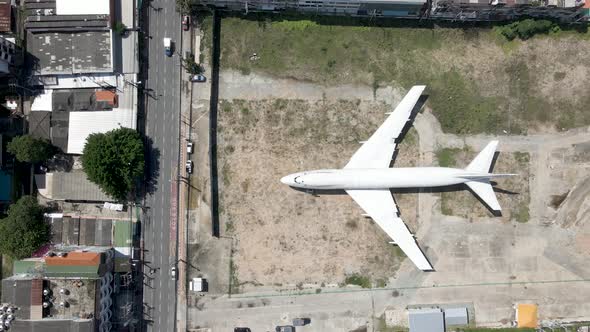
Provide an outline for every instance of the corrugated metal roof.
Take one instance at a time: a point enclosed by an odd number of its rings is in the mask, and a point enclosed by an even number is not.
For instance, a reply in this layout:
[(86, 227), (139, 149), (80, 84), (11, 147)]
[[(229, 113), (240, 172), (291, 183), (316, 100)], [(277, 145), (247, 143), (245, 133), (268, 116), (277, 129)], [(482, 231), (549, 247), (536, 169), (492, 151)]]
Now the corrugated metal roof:
[(90, 278), (94, 279), (99, 278), (99, 271), (97, 266), (46, 266), (44, 274), (47, 277), (51, 277), (55, 278), (60, 277), (69, 277)]
[(444, 323), (443, 312), (439, 309), (426, 309), (422, 310), (409, 310), (409, 322), (410, 332), (445, 332)]
[(42, 194), (51, 199), (58, 200), (83, 201), (91, 201), (100, 202), (113, 201), (113, 198), (105, 194), (98, 186), (87, 179), (86, 173), (73, 171), (74, 172), (64, 172), (46, 173), (46, 189)]
[[(123, 127), (134, 129), (136, 128), (136, 112), (132, 109), (127, 109), (117, 108), (110, 111), (82, 112), (70, 112), (69, 134), (68, 136), (67, 153), (74, 154), (82, 154), (88, 135), (95, 133), (105, 133), (111, 130)], [(119, 105), (124, 104), (120, 98)]]
[(93, 252), (70, 252), (64, 257), (55, 256), (51, 257), (46, 257), (45, 260), (47, 266), (91, 266), (96, 267), (100, 264), (101, 260), (101, 253)]
[(447, 326), (460, 325), (467, 325), (468, 323), (468, 317), (467, 308), (463, 307), (464, 308), (452, 308), (446, 309), (444, 310), (445, 318), (445, 323)]

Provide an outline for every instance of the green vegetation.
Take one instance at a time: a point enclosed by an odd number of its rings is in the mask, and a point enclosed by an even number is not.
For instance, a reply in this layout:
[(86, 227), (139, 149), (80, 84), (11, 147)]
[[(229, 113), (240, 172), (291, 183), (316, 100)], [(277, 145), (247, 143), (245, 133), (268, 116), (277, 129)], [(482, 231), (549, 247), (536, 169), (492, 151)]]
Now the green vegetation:
[(452, 167), (456, 166), (456, 154), (461, 151), (461, 149), (455, 148), (443, 148), (438, 150), (437, 150), (435, 154), (438, 161), (440, 167)]
[(195, 0), (176, 0), (176, 8), (179, 13), (183, 15), (189, 15), (195, 12), (196, 8), (197, 5)]
[(530, 154), (527, 152), (514, 152), (514, 157), (517, 162), (521, 164), (528, 164), (530, 160)]
[(381, 278), (376, 281), (376, 287), (378, 288), (382, 288), (386, 287), (387, 284), (385, 279), (384, 279)]
[(181, 58), (181, 62), (183, 67), (189, 75), (198, 75), (203, 73), (204, 69), (200, 64), (195, 62), (194, 58), (194, 54), (190, 53), (187, 57)]
[(533, 332), (537, 331), (533, 328), (478, 328), (475, 327), (471, 328), (461, 328), (456, 331), (458, 332)]
[(381, 332), (407, 332), (409, 329), (407, 327), (389, 326), (387, 325), (384, 314), (380, 317), (379, 317), (376, 325), (377, 327), (376, 331)]
[(548, 20), (544, 20), (524, 19), (525, 20), (518, 21), (508, 24), (501, 26), (495, 28), (498, 33), (508, 40), (512, 40), (518, 37), (523, 40), (529, 39), (530, 38), (537, 34), (546, 34), (550, 32), (559, 32), (560, 29), (558, 25)]
[(124, 35), (127, 29), (127, 26), (121, 22), (116, 22), (113, 27), (113, 31), (116, 33), (120, 35)]
[(239, 292), (240, 283), (237, 275), (237, 268), (233, 260), (233, 254), (232, 252), (230, 259), (230, 264), (229, 268), (230, 272), (229, 288), (228, 292), (230, 294), (228, 295), (240, 293)]
[(529, 202), (523, 202), (518, 208), (514, 215), (514, 218), (517, 222), (524, 223), (528, 222), (530, 218), (528, 203)]
[(31, 135), (24, 135), (13, 138), (7, 145), (7, 151), (12, 154), (15, 155), (16, 159), (22, 162), (37, 163), (45, 161), (51, 158), (57, 152), (57, 148), (52, 145), (49, 141), (42, 139), (36, 138)]
[(359, 286), (363, 288), (371, 288), (372, 286), (370, 278), (365, 276), (362, 276), (358, 274), (352, 274), (354, 275), (347, 276), (345, 280), (345, 284), (348, 285), (355, 285)]
[(95, 183), (108, 195), (118, 200), (122, 201), (126, 200), (128, 194), (134, 189), (136, 181), (144, 175), (144, 145), (140, 135), (137, 131), (127, 128), (120, 128), (105, 133), (91, 134), (88, 138), (81, 159), (84, 170), (87, 175), (89, 180)]
[[(356, 20), (352, 18), (338, 18), (335, 22), (322, 17), (296, 20), (287, 16), (247, 16), (247, 19), (232, 17), (224, 18), (222, 23), (221, 66), (225, 69), (236, 69), (245, 74), (254, 72), (328, 85), (358, 83), (372, 86), (375, 92), (381, 86), (391, 85), (406, 88), (418, 83), (428, 84), (428, 104), (440, 122), (444, 131), (457, 134), (500, 133), (505, 129), (512, 133), (522, 133), (539, 123), (552, 124), (559, 122), (560, 128), (567, 129), (590, 124), (590, 112), (585, 111), (590, 92), (584, 92), (572, 99), (570, 95), (555, 93), (550, 88), (542, 89), (538, 87), (557, 83), (553, 79), (555, 71), (541, 64), (554, 60), (567, 66), (567, 58), (545, 59), (549, 51), (540, 52), (529, 45), (535, 40), (524, 42), (517, 39), (509, 41), (495, 30), (478, 28), (462, 29), (422, 27), (418, 24), (410, 24), (414, 27), (374, 26), (383, 23)], [(516, 31), (526, 37), (531, 31), (540, 32), (541, 23), (530, 23), (526, 20), (518, 23)], [(578, 52), (584, 48), (576, 44), (586, 42), (569, 38), (562, 51)], [(211, 16), (203, 24), (208, 40), (211, 36)], [(564, 84), (571, 77), (555, 74)], [(482, 63), (482, 54), (492, 55)], [(590, 34), (578, 33), (581, 40)], [(250, 58), (254, 52), (258, 56), (254, 61)], [(572, 36), (564, 31), (558, 35)], [(550, 36), (557, 38), (557, 33), (551, 32)], [(373, 24), (365, 27), (359, 24)]]
[(14, 204), (9, 207), (7, 218), (0, 219), (0, 234), (3, 234), (0, 243), (0, 253), (17, 259), (28, 257), (41, 246), (49, 241), (50, 231), (50, 227), (43, 219), (44, 207), (40, 206), (34, 197), (30, 196), (23, 196)]

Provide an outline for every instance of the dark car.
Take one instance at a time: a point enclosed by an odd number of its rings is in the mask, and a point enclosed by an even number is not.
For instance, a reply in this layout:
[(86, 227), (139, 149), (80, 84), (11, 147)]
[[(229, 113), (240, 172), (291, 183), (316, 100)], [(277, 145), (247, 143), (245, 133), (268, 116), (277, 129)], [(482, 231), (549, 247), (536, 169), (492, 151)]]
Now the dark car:
[(190, 27), (190, 17), (188, 15), (184, 15), (182, 19), (182, 27), (183, 31), (188, 31)]
[(245, 327), (235, 327), (234, 330), (234, 332), (251, 332), (251, 330), (249, 328)]
[(294, 327), (295, 326), (304, 326), (308, 324), (310, 324), (311, 320), (310, 318), (294, 318), (292, 323)]
[(288, 326), (276, 326), (275, 331), (278, 332), (295, 332), (295, 328), (296, 327), (287, 325)]

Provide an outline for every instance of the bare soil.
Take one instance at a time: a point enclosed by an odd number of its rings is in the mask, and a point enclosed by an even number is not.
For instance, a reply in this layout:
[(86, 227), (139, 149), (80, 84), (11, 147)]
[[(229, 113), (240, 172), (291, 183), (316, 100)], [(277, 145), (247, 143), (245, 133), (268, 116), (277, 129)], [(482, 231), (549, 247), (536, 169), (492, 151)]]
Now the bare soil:
[[(283, 286), (305, 283), (342, 283), (347, 275), (355, 273), (369, 277), (374, 282), (379, 279), (386, 279), (394, 275), (402, 259), (398, 250), (388, 243), (389, 239), (372, 221), (361, 216), (362, 211), (347, 194), (314, 196), (283, 185), (279, 180), (282, 176), (306, 169), (341, 168), (359, 146), (358, 141), (367, 139), (385, 118), (390, 106), (382, 103), (353, 101), (317, 102), (281, 99), (269, 101), (222, 101), (219, 114), (219, 152), (221, 220), (225, 227), (225, 233), (235, 236), (237, 245), (233, 259), (236, 270), (235, 276), (242, 288), (248, 285)], [(414, 166), (419, 155), (417, 134), (411, 130), (400, 146), (396, 166)], [(396, 194), (395, 198), (410, 228), (415, 227), (417, 194)]]

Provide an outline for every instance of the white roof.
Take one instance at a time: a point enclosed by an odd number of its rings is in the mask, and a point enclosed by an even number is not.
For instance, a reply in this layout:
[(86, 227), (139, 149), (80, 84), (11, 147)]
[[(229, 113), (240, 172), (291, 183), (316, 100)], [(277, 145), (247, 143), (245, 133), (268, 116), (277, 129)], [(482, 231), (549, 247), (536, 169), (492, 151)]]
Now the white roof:
[(110, 0), (94, 0), (90, 1), (74, 0), (56, 0), (56, 14), (59, 15), (110, 15)]
[(35, 97), (31, 106), (31, 111), (52, 111), (52, 100), (53, 90), (43, 90), (43, 92)]
[(131, 109), (122, 109), (118, 108), (111, 111), (99, 111), (91, 112), (87, 111), (77, 112), (70, 112), (68, 138), (67, 153), (72, 154), (82, 154), (85, 143), (88, 136), (93, 133), (105, 133), (116, 128), (124, 127), (136, 129), (136, 112)]

